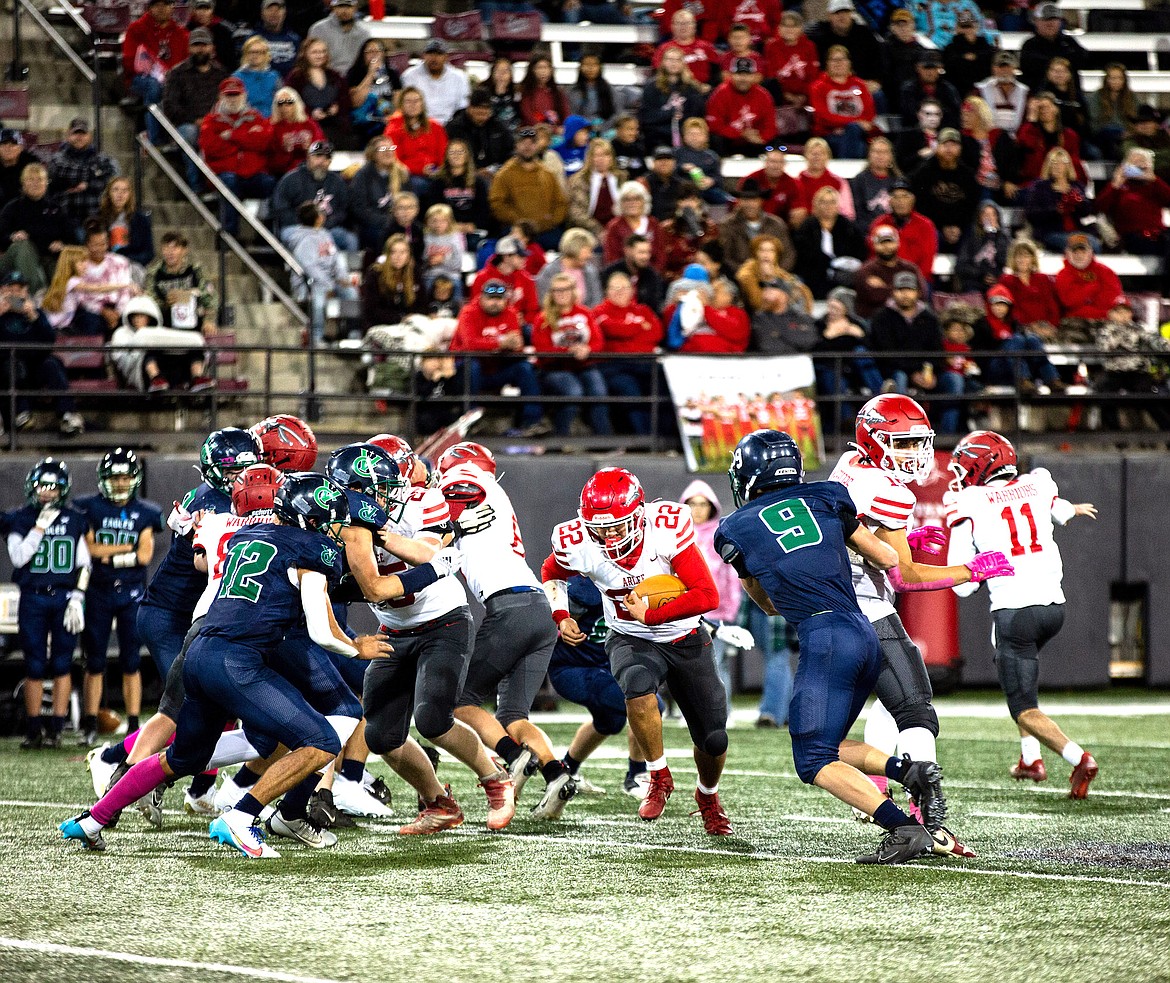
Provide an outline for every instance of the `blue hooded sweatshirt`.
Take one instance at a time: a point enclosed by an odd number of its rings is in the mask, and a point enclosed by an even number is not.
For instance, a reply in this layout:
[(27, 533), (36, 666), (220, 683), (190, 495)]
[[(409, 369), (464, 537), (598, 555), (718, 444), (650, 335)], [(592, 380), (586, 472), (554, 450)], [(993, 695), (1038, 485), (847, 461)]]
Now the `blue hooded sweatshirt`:
[(576, 134), (583, 130), (588, 130), (591, 124), (584, 116), (573, 114), (566, 118), (564, 125), (563, 141), (557, 149), (564, 162), (566, 177), (583, 169), (588, 140), (584, 146), (576, 146), (574, 142)]

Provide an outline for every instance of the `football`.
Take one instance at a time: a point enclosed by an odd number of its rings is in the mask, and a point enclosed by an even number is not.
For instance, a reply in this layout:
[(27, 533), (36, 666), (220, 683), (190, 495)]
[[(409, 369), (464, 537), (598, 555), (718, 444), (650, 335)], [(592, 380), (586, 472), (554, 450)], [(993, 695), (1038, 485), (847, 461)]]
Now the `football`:
[(122, 717), (116, 712), (104, 707), (99, 709), (97, 716), (98, 730), (100, 734), (112, 734), (122, 725)]
[(686, 589), (685, 584), (678, 578), (669, 574), (662, 574), (645, 578), (633, 588), (633, 592), (644, 598), (652, 611), (681, 595)]

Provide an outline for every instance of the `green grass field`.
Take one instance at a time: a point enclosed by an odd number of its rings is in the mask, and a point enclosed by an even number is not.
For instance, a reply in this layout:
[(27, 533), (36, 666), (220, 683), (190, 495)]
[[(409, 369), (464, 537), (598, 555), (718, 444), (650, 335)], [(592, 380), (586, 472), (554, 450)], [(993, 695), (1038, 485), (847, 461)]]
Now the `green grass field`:
[[(281, 861), (249, 862), (208, 841), (205, 823), (172, 811), (159, 832), (129, 812), (107, 837), (108, 853), (94, 856), (60, 840), (54, 825), (90, 802), (92, 789), (79, 751), (21, 753), (15, 740), (0, 742), (0, 981), (399, 981), (653, 980), (1014, 981), (1170, 980), (1170, 716), (1164, 695), (1132, 691), (1113, 695), (1047, 695), (1048, 704), (1079, 710), (1061, 719), (1072, 736), (1095, 754), (1103, 770), (1085, 802), (1067, 799), (1068, 766), (1048, 752), (1049, 782), (1017, 785), (1006, 772), (1019, 753), (1014, 729), (991, 692), (944, 699), (940, 752), (951, 809), (948, 825), (980, 854), (974, 861), (941, 858), (897, 868), (857, 867), (852, 857), (872, 847), (878, 832), (850, 820), (847, 808), (795, 779), (787, 733), (734, 727), (722, 795), (737, 829), (733, 838), (709, 839), (690, 812), (694, 775), (685, 730), (668, 721), (667, 746), (678, 788), (662, 821), (650, 825), (636, 818), (634, 801), (620, 793), (625, 740), (617, 739), (584, 772), (610, 794), (569, 803), (563, 822), (541, 824), (522, 817), (537, 797), (534, 778), (512, 827), (500, 835), (485, 832), (483, 796), (462, 767), (444, 761), (439, 776), (452, 783), (469, 819), (459, 831), (428, 837), (398, 837), (390, 825), (344, 832), (336, 849), (317, 852), (280, 841)], [(413, 815), (412, 796), (392, 778), (399, 816)], [(562, 722), (545, 726), (561, 750), (575, 726)], [(182, 806), (176, 789), (167, 807)]]

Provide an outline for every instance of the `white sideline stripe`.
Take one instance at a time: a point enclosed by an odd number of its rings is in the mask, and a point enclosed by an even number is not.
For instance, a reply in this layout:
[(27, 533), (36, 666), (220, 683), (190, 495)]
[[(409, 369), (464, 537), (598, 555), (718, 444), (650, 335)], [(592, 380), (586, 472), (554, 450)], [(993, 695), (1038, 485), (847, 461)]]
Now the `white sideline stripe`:
[[(558, 837), (545, 834), (523, 834), (513, 837), (500, 838), (497, 834), (482, 830), (461, 828), (449, 831), (456, 836), (491, 836), (500, 844), (535, 841), (577, 849), (583, 845), (629, 849), (648, 852), (660, 852), (720, 856), (749, 860), (777, 862), (791, 866), (804, 863), (838, 865), (854, 865), (854, 861), (845, 858), (796, 856), (757, 851), (745, 852), (731, 850), (673, 845), (662, 845), (624, 841), (620, 842), (577, 837)], [(1115, 878), (1091, 875), (1051, 874), (1036, 872), (980, 869), (962, 866), (952, 866), (951, 862), (943, 860), (934, 865), (912, 864), (899, 867), (908, 872), (925, 872), (1081, 883), (1096, 883), (1150, 888), (1162, 891), (1170, 891), (1170, 883), (1126, 878)]]
[(851, 818), (835, 817), (822, 817), (787, 814), (778, 818), (788, 821), (810, 823), (810, 824), (833, 825), (855, 826), (860, 825), (859, 821)]
[(1013, 812), (999, 812), (973, 811), (968, 814), (973, 817), (1014, 819), (1034, 821), (1039, 820), (1054, 820), (1063, 821), (1066, 817), (1062, 815), (1048, 814), (1050, 815)]
[(103, 959), (142, 965), (189, 969), (207, 972), (226, 973), (261, 980), (279, 981), (279, 983), (343, 983), (333, 979), (282, 972), (260, 968), (150, 956), (86, 947), (81, 947), (45, 942), (0, 937), (0, 948), (12, 949), (40, 953)]

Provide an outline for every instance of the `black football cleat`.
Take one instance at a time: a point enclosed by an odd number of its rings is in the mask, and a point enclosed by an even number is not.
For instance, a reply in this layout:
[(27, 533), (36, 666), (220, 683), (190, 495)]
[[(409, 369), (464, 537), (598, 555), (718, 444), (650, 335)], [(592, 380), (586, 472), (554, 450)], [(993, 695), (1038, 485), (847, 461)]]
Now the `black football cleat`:
[(934, 840), (930, 832), (923, 826), (914, 822), (896, 827), (885, 834), (874, 853), (857, 857), (855, 862), (859, 864), (874, 864), (887, 865), (900, 864), (933, 854)]
[(332, 793), (331, 789), (318, 789), (309, 799), (307, 813), (309, 820), (315, 825), (323, 829), (357, 827), (356, 822), (334, 804)]
[(903, 755), (905, 763), (901, 784), (906, 788), (914, 803), (922, 813), (923, 825), (933, 833), (940, 829), (947, 813), (946, 799), (941, 787), (942, 772), (938, 764), (928, 761), (910, 761), (909, 756)]

